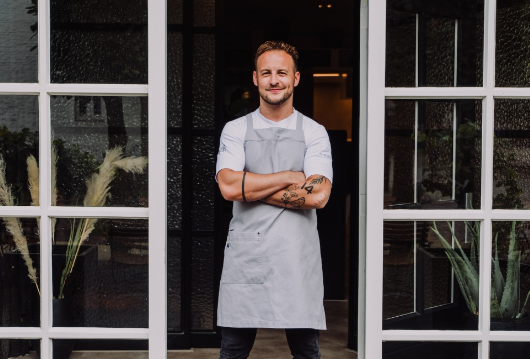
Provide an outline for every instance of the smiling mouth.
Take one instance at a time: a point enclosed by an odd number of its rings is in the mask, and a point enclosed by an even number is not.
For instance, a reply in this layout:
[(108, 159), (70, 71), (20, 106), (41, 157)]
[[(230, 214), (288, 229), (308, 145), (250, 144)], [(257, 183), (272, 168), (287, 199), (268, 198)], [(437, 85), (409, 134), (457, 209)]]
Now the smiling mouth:
[(274, 88), (270, 88), (272, 89), (267, 89), (267, 91), (276, 92), (278, 92), (283, 90), (285, 89)]

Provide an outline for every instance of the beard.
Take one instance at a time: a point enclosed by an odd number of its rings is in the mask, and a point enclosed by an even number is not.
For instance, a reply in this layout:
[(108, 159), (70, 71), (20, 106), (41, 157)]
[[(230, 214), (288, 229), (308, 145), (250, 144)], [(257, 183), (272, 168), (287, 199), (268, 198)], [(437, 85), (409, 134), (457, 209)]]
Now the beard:
[(277, 100), (274, 100), (269, 97), (267, 91), (265, 90), (260, 90), (259, 92), (260, 96), (267, 104), (272, 105), (281, 105), (287, 101), (292, 95), (293, 94), (293, 90), (284, 93), (283, 97)]

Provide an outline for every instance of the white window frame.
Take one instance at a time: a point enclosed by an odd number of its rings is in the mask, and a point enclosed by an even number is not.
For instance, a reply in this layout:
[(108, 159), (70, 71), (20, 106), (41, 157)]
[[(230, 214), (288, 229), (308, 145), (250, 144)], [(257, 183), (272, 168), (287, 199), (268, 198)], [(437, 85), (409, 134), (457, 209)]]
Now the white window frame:
[[(361, 97), (361, 127), (361, 154), (366, 152), (366, 167), (361, 166), (361, 215), (367, 213), (359, 234), (366, 233), (361, 248), (360, 257), (365, 249), (366, 261), (361, 258), (359, 312), (359, 327), (360, 331), (359, 358), (382, 359), (382, 341), (477, 342), (479, 347), (479, 359), (489, 359), (489, 342), (504, 341), (530, 341), (530, 333), (520, 331), (502, 332), (489, 330), (490, 304), (490, 283), (492, 236), (492, 221), (530, 220), (530, 212), (525, 210), (492, 210), (493, 178), (494, 100), (498, 98), (530, 99), (530, 88), (495, 88), (495, 40), (496, 0), (485, 0), (484, 45), (483, 61), (484, 83), (482, 87), (406, 88), (385, 88), (386, 0), (363, 0), (361, 7), (361, 93), (366, 92), (366, 96)], [(479, 99), (483, 101), (481, 200), (481, 210), (383, 210), (384, 182), (384, 124), (386, 99)], [(399, 221), (424, 220), (456, 221), (470, 220), (481, 221), (480, 273), (479, 326), (477, 331), (431, 330), (382, 330), (383, 266), (383, 224), (385, 220)], [(366, 201), (362, 199), (366, 192)]]
[[(41, 339), (41, 358), (52, 359), (52, 339), (140, 339), (149, 341), (149, 359), (167, 358), (166, 243), (166, 199), (167, 195), (166, 146), (166, 49), (167, 45), (166, 24), (167, 13), (165, 0), (148, 0), (148, 85), (78, 84), (50, 84), (50, 61), (49, 0), (38, 0), (38, 83), (0, 83), (0, 95), (38, 95), (39, 105), (40, 207), (17, 206), (13, 207), (0, 207), (0, 217), (41, 217), (40, 230), (41, 262), (39, 271), (41, 294), (41, 324), (40, 328), (30, 327), (0, 327), (0, 339)], [(148, 121), (149, 125), (148, 138), (149, 172), (148, 184), (149, 196), (149, 208), (121, 208), (51, 207), (51, 142), (50, 119), (50, 99), (52, 95), (133, 96), (148, 96)], [(149, 328), (70, 328), (52, 327), (52, 283), (51, 278), (52, 268), (51, 257), (52, 247), (50, 221), (52, 217), (75, 218), (140, 218), (149, 220)]]

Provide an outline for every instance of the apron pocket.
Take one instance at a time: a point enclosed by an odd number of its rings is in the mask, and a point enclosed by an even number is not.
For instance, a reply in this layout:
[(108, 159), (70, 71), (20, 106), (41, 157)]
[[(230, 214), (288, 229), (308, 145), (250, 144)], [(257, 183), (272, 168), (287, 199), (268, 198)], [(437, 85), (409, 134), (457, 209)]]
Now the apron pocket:
[(229, 232), (227, 242), (224, 253), (224, 262), (221, 280), (222, 284), (263, 284), (264, 279), (263, 275), (262, 266), (261, 239), (259, 233), (246, 232)]

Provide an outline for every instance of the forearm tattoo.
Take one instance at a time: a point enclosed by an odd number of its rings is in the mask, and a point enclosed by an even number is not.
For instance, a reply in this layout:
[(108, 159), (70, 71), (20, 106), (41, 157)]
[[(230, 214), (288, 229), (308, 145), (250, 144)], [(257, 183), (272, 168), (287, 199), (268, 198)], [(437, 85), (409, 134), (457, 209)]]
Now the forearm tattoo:
[(320, 176), (322, 177), (318, 177), (311, 180), (310, 185), (315, 185), (322, 184), (324, 181), (325, 179), (327, 182), (327, 178), (324, 176)]
[(301, 197), (298, 199), (290, 202), (290, 205), (295, 208), (299, 208), (303, 206), (305, 203), (305, 197)]
[(322, 193), (322, 195), (315, 201), (314, 205), (318, 207), (319, 206), (326, 200), (326, 193)]
[(286, 189), (281, 199), (285, 206), (286, 208), (291, 201), (291, 199), (298, 197), (298, 194), (296, 192), (290, 191), (289, 191)]

